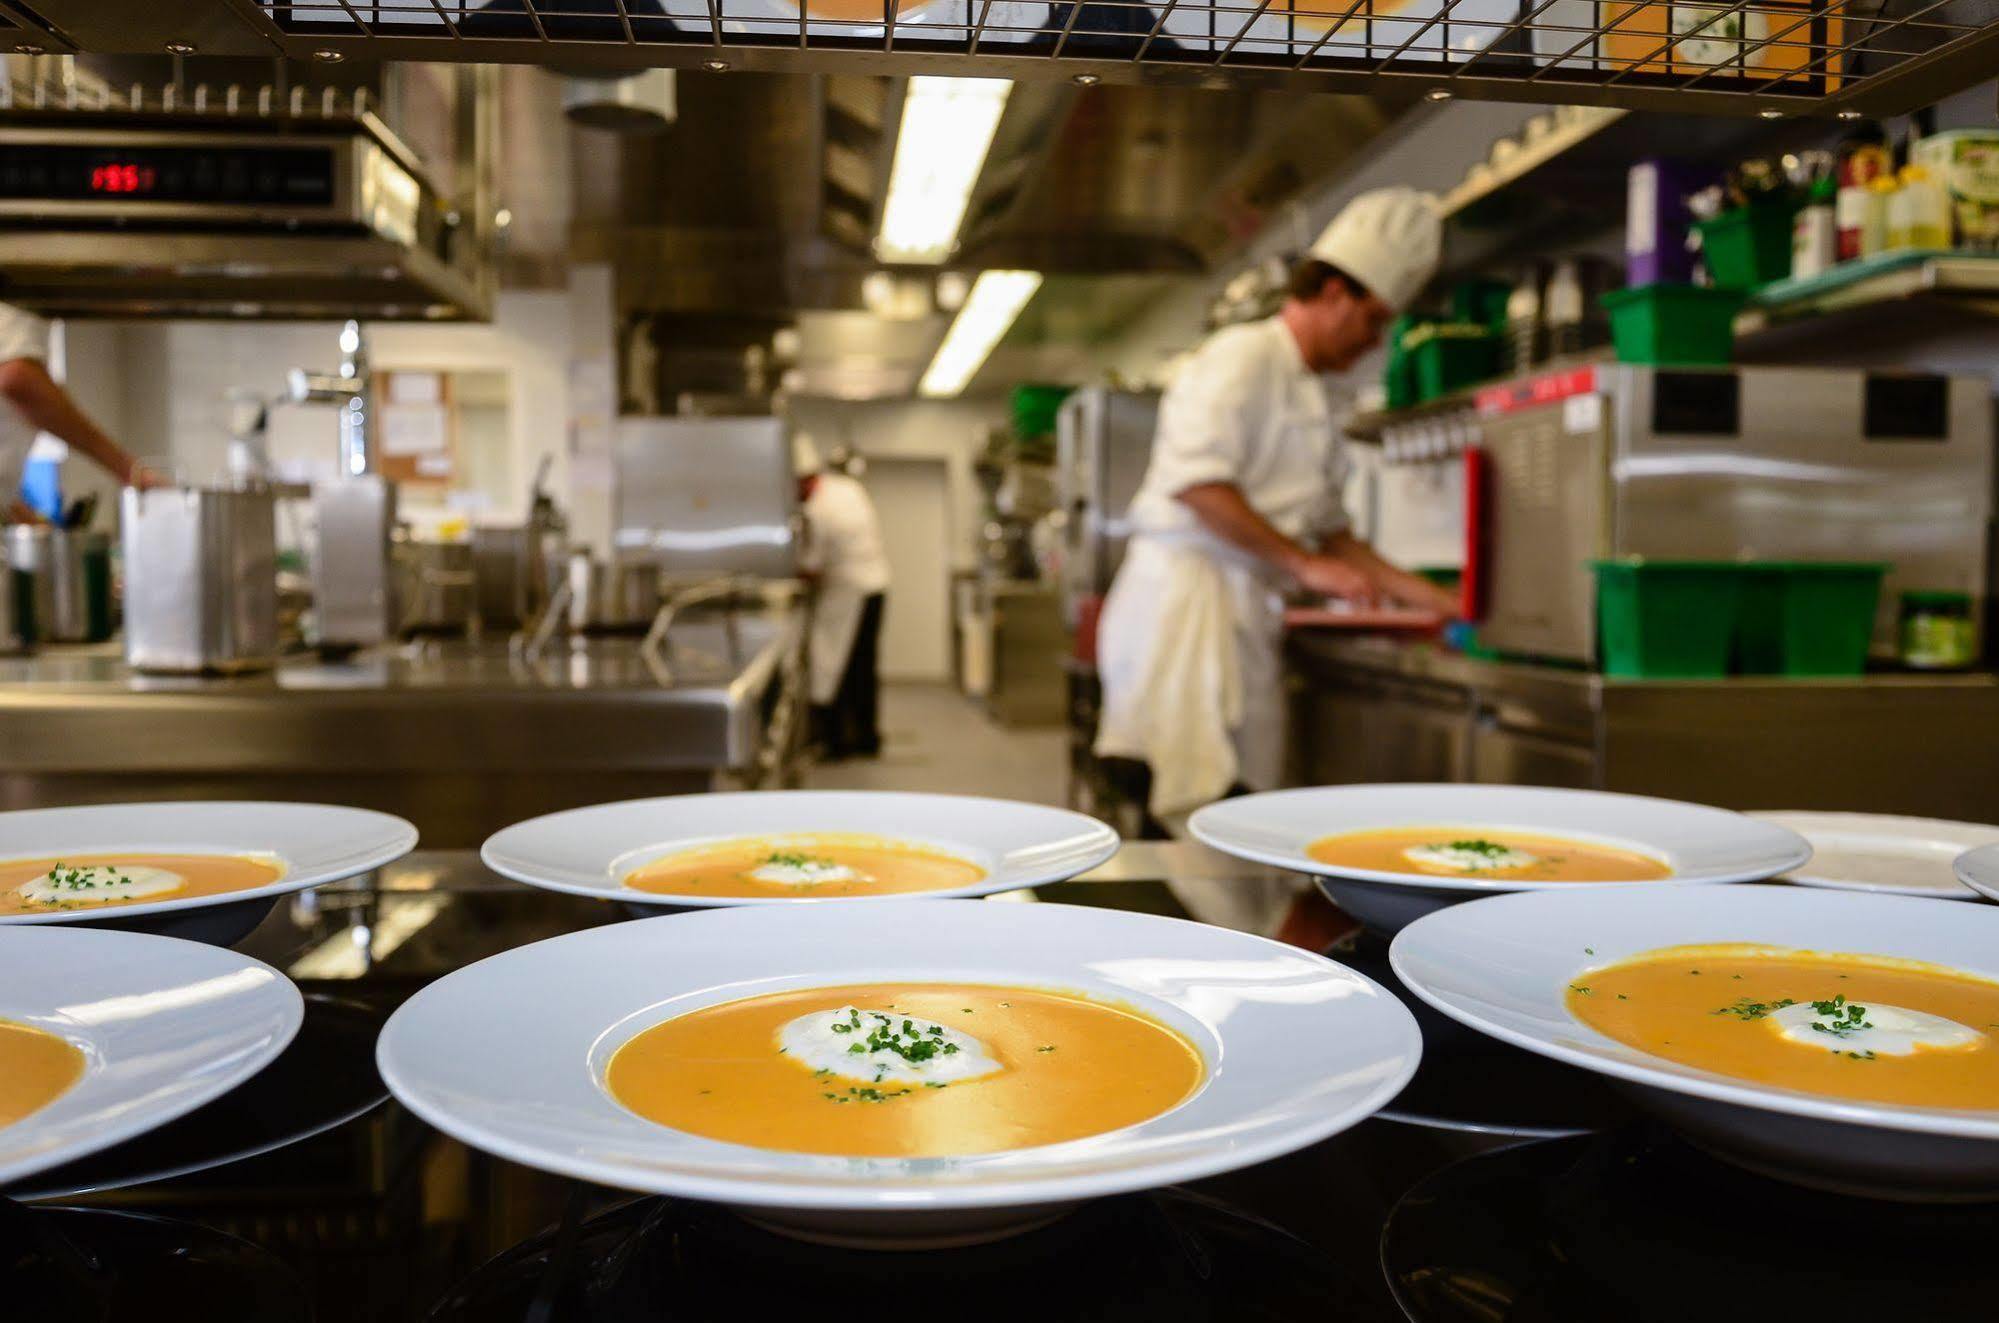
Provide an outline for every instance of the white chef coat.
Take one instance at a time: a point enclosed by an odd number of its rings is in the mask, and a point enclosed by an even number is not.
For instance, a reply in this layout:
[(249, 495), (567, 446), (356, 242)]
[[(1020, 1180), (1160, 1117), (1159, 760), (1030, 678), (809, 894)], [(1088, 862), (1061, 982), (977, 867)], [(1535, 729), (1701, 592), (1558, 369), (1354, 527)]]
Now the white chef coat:
[(851, 477), (831, 472), (819, 475), (810, 496), (802, 507), (807, 530), (800, 558), (801, 568), (819, 574), (811, 640), (810, 701), (821, 706), (832, 701), (851, 651), (866, 597), (888, 590), (890, 571), (876, 508), (861, 483)]
[[(11, 407), (0, 403), (0, 510), (12, 503), (18, 492), (26, 459), (38, 430)], [(46, 363), (49, 351), (49, 326), (41, 317), (11, 305), (0, 303), (0, 364), (22, 359), (32, 359)]]
[(1281, 532), (1310, 546), (1348, 526), (1339, 497), (1347, 466), (1323, 378), (1307, 368), (1287, 326), (1274, 318), (1221, 330), (1201, 346), (1163, 398), (1148, 470), (1128, 513), (1134, 535), (1099, 618), (1098, 654), (1103, 700), (1096, 749), (1099, 755), (1140, 758), (1154, 767), (1153, 812), (1164, 819), (1218, 798), (1236, 781), (1260, 790), (1276, 786), (1283, 774), (1282, 577), (1275, 569), (1212, 535), (1176, 496), (1195, 484), (1235, 483), (1250, 506)]

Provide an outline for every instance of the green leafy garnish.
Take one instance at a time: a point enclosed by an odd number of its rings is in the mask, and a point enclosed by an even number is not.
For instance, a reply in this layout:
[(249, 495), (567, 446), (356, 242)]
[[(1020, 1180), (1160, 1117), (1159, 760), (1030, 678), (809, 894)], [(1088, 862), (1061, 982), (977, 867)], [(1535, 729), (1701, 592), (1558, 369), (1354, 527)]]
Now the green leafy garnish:
[(1771, 1002), (1764, 1002), (1742, 997), (1729, 1006), (1716, 1010), (1711, 1014), (1732, 1016), (1744, 1021), (1760, 1020), (1775, 1011), (1796, 1004), (1794, 1000), (1786, 998)]

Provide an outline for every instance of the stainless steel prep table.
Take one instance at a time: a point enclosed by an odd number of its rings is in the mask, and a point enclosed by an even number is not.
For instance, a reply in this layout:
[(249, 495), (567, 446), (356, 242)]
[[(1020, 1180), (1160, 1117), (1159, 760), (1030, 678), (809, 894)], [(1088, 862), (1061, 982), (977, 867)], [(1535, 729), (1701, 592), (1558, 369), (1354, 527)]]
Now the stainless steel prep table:
[(234, 677), (163, 677), (134, 674), (113, 650), (55, 651), (0, 662), (0, 807), (17, 808), (135, 799), (269, 798), (330, 801), (386, 810), (413, 820), (431, 847), (474, 847), (489, 833), (523, 817), (606, 800), (777, 781), (787, 776), (798, 728), (805, 612), (778, 605), (736, 611), (733, 626), (719, 613), (690, 614), (675, 625), (657, 665), (629, 638), (558, 640), (539, 656), (529, 657), (503, 642), (419, 642), (334, 663), (311, 657), (287, 660), (271, 673)]
[(1737, 678), (1707, 681), (1625, 681), (1577, 669), (1475, 659), (1426, 642), (1296, 631), (1286, 645), (1292, 682), (1292, 780), (1305, 784), (1395, 780), (1538, 784), (1654, 794), (1732, 807), (1849, 810), (1999, 822), (1999, 679), (1989, 673), (1872, 675), (1851, 679)]

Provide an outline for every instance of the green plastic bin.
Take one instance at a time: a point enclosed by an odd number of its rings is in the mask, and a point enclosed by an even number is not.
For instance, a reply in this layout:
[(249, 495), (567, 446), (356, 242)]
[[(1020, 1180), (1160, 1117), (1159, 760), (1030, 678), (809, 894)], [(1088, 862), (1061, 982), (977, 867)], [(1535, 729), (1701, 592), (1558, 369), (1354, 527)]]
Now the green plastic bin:
[(1495, 376), (1499, 369), (1501, 339), (1486, 327), (1460, 323), (1430, 323), (1416, 327), (1403, 338), (1403, 349), (1414, 365), (1418, 399), (1425, 403)]
[(1655, 561), (1635, 558), (1592, 562), (1597, 584), (1597, 609), (1604, 674), (1623, 678), (1720, 678), (1728, 673), (1735, 633), (1741, 577), (1738, 566), (1731, 562)]
[(1747, 296), (1741, 291), (1688, 285), (1654, 284), (1606, 292), (1599, 301), (1608, 312), (1617, 359), (1625, 363), (1701, 365), (1728, 364), (1732, 358), (1734, 317)]
[(1710, 276), (1717, 287), (1747, 291), (1790, 276), (1795, 207), (1787, 202), (1773, 202), (1733, 209), (1713, 219), (1695, 223), (1702, 237), (1702, 252)]
[(1855, 676), (1865, 671), (1881, 585), (1888, 566), (1880, 563), (1754, 562), (1743, 565), (1737, 632), (1737, 668), (1745, 674), (1797, 676)]

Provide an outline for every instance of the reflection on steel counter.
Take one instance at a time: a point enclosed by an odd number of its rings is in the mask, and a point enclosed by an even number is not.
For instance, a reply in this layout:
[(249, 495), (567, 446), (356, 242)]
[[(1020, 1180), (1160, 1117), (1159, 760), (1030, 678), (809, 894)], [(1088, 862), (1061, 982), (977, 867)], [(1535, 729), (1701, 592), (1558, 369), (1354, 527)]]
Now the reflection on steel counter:
[(337, 663), (295, 659), (257, 677), (155, 677), (136, 674), (112, 651), (94, 650), (0, 661), (0, 715), (9, 736), (0, 746), (0, 806), (14, 808), (138, 799), (243, 798), (314, 800), (380, 808), (412, 819), (429, 847), (473, 847), (495, 830), (526, 817), (590, 803), (658, 794), (787, 783), (795, 772), (802, 684), (804, 613), (790, 598), (773, 595), (744, 608), (689, 610), (655, 658), (630, 639), (574, 639), (529, 658), (503, 642), (414, 644)]

